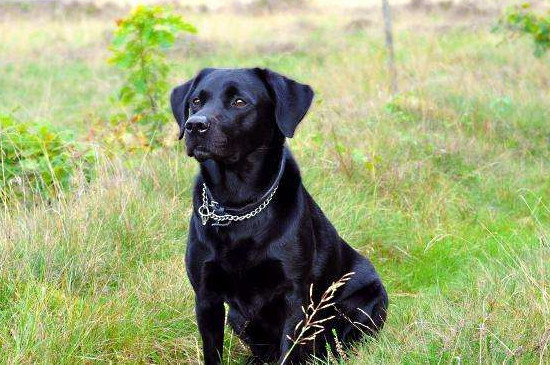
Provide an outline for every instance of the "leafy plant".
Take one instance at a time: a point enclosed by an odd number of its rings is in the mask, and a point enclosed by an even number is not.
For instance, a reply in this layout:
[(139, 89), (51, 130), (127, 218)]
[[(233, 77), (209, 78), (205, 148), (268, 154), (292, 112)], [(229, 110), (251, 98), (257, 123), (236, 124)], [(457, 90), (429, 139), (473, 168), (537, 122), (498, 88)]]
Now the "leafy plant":
[(181, 16), (173, 14), (168, 8), (160, 6), (137, 6), (128, 17), (117, 21), (117, 28), (110, 49), (113, 54), (109, 61), (126, 72), (125, 82), (118, 93), (118, 99), (124, 106), (131, 106), (131, 115), (122, 114), (114, 117), (112, 122), (130, 121), (142, 127), (143, 133), (151, 145), (159, 144), (158, 134), (159, 128), (169, 120), (167, 91), (169, 87), (167, 80), (169, 66), (164, 52), (174, 45), (178, 35), (183, 32), (196, 33), (195, 27), (183, 20)]
[(537, 58), (543, 56), (550, 48), (550, 11), (547, 11), (546, 14), (538, 14), (533, 11), (529, 3), (522, 4), (523, 5), (509, 9), (500, 20), (496, 30), (501, 29), (505, 29), (521, 35), (529, 35), (533, 39), (535, 47), (534, 54)]
[(0, 114), (0, 196), (3, 200), (9, 195), (21, 195), (29, 191), (35, 193), (41, 193), (47, 196), (57, 195), (60, 191), (70, 186), (71, 181), (79, 172), (83, 172), (86, 178), (90, 179), (92, 171), (91, 167), (95, 159), (93, 151), (76, 142), (70, 133), (56, 131), (50, 125), (21, 122), (10, 115)]

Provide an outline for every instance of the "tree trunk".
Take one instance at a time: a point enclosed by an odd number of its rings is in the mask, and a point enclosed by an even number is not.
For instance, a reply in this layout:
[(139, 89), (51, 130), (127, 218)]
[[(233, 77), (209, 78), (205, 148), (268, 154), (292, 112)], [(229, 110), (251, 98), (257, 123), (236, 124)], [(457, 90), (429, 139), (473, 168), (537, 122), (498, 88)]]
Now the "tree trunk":
[(388, 68), (390, 79), (390, 89), (393, 95), (398, 92), (397, 79), (397, 74), (394, 57), (393, 36), (391, 16), (390, 7), (388, 0), (382, 0), (382, 6), (384, 19), (385, 29), (385, 39), (387, 51), (387, 60)]

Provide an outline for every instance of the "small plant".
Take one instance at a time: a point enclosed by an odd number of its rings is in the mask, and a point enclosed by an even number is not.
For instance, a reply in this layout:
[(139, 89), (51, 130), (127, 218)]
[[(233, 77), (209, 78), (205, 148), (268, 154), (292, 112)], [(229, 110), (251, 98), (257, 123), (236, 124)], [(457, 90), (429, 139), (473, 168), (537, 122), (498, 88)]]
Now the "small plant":
[(546, 12), (546, 14), (536, 14), (531, 8), (530, 3), (526, 3), (521, 6), (509, 9), (500, 20), (495, 30), (506, 29), (520, 35), (528, 35), (532, 37), (535, 47), (534, 54), (537, 58), (543, 56), (550, 48), (550, 11)]
[(318, 318), (320, 313), (325, 310), (334, 306), (336, 302), (333, 302), (334, 297), (338, 289), (347, 283), (355, 273), (351, 272), (344, 275), (337, 281), (332, 283), (323, 294), (317, 304), (314, 303), (313, 296), (313, 283), (310, 287), (310, 303), (307, 308), (301, 307), (305, 317), (296, 326), (294, 332), (294, 339), (287, 334), (287, 338), (292, 341), (293, 344), (283, 359), (281, 365), (285, 364), (294, 348), (299, 345), (304, 345), (314, 340), (321, 333), (325, 330), (324, 323), (334, 318), (336, 316), (332, 315), (322, 318)]
[(95, 158), (93, 151), (88, 149), (76, 142), (71, 134), (57, 131), (49, 125), (20, 122), (10, 115), (0, 113), (0, 197), (4, 202), (8, 196), (21, 196), (27, 192), (44, 194), (47, 198), (53, 196), (69, 186), (72, 180), (79, 171), (83, 171), (89, 180), (91, 173), (91, 167)]
[(348, 357), (344, 349), (343, 345), (338, 338), (336, 330), (333, 327), (332, 332), (332, 333), (335, 343), (336, 350), (338, 354), (343, 360), (347, 360), (349, 358)]
[(117, 98), (123, 106), (131, 107), (131, 115), (121, 114), (113, 118), (113, 124), (125, 121), (141, 126), (144, 134), (150, 145), (160, 144), (158, 136), (159, 128), (169, 120), (168, 103), (168, 92), (169, 86), (167, 80), (169, 66), (164, 52), (174, 45), (178, 35), (183, 32), (196, 33), (195, 27), (183, 20), (181, 16), (173, 14), (168, 8), (160, 6), (137, 6), (128, 17), (117, 21), (117, 28), (110, 49), (113, 54), (109, 61), (126, 72), (125, 83), (118, 92)]

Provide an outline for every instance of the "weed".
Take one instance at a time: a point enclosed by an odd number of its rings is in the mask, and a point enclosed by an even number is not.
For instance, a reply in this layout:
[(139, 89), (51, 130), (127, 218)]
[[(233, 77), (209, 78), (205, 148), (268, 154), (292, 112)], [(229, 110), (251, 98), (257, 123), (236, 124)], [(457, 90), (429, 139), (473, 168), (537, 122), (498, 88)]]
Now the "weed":
[[(117, 28), (110, 49), (113, 54), (109, 62), (126, 71), (126, 78), (124, 84), (118, 93), (118, 100), (125, 106), (130, 106), (132, 114), (129, 119), (131, 123), (138, 125), (145, 129), (143, 133), (147, 145), (155, 146), (160, 144), (161, 134), (160, 127), (169, 122), (172, 115), (168, 112), (167, 94), (169, 87), (168, 80), (169, 67), (166, 58), (166, 50), (173, 46), (179, 34), (184, 33), (196, 33), (196, 28), (190, 24), (184, 21), (182, 17), (174, 14), (165, 7), (159, 6), (137, 6), (128, 17), (117, 21)], [(113, 116), (113, 123), (119, 124), (129, 118), (124, 114)]]
[(304, 345), (315, 340), (316, 336), (325, 331), (324, 323), (331, 320), (336, 316), (332, 315), (321, 318), (319, 316), (322, 311), (332, 307), (336, 304), (333, 300), (335, 295), (339, 288), (345, 285), (355, 273), (351, 272), (344, 275), (338, 280), (332, 283), (325, 291), (317, 304), (314, 302), (313, 293), (313, 284), (310, 285), (309, 300), (309, 304), (306, 308), (302, 307), (302, 311), (304, 315), (304, 319), (298, 322), (294, 330), (294, 337), (286, 336), (292, 343), (291, 347), (285, 355), (280, 365), (285, 363), (296, 346)]
[(542, 57), (550, 48), (550, 11), (547, 11), (546, 14), (538, 14), (531, 10), (529, 3), (524, 3), (523, 5), (508, 9), (504, 16), (499, 20), (499, 24), (494, 30), (506, 29), (521, 35), (528, 35), (532, 38), (534, 45), (534, 55), (537, 57)]
[(0, 197), (5, 204), (10, 198), (16, 197), (32, 199), (34, 194), (43, 194), (45, 198), (51, 198), (58, 195), (71, 185), (77, 174), (82, 173), (87, 182), (92, 177), (95, 158), (94, 150), (76, 141), (71, 134), (48, 125), (22, 122), (7, 114), (0, 114), (0, 164), (1, 168), (0, 185)]

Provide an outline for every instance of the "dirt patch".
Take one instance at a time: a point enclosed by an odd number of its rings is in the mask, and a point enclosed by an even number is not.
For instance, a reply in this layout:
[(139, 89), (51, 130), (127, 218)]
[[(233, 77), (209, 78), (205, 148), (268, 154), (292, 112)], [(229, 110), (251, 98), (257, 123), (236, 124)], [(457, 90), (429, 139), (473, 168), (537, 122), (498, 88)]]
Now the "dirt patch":
[(464, 1), (456, 4), (452, 4), (452, 0), (448, 10), (450, 10), (453, 15), (461, 17), (472, 16), (486, 16), (492, 13), (490, 8), (483, 8), (479, 6), (476, 2), (470, 1)]
[(460, 17), (477, 16), (488, 16), (500, 11), (498, 7), (492, 6), (488, 4), (483, 5), (483, 2), (466, 0), (445, 0), (439, 1), (417, 0), (411, 0), (408, 4), (404, 5), (405, 10), (415, 12), (434, 13), (432, 12), (446, 13), (452, 16)]
[[(0, 20), (16, 19), (22, 17), (44, 18), (49, 19), (68, 18), (68, 17), (77, 19), (94, 17), (105, 18), (118, 18), (127, 15), (132, 7), (128, 5), (122, 5), (114, 1), (99, 3), (92, 0), (88, 1), (75, 0), (71, 1), (51, 0), (8, 0), (0, 2)], [(178, 12), (195, 13), (207, 13), (211, 10), (204, 4), (195, 7), (182, 5), (178, 2), (174, 0), (158, 2), (157, 5), (168, 5)]]
[(315, 31), (319, 29), (319, 27), (313, 23), (309, 21), (303, 19), (299, 19), (294, 23), (292, 24), (291, 29), (293, 31), (306, 33)]
[(431, 12), (434, 8), (434, 6), (432, 2), (424, 0), (411, 0), (408, 4), (404, 6), (406, 10), (414, 11)]
[(347, 32), (356, 32), (369, 28), (375, 23), (371, 20), (366, 18), (360, 18), (351, 21), (345, 25), (344, 30)]
[(265, 55), (270, 54), (293, 53), (299, 50), (296, 44), (289, 42), (271, 42), (269, 43), (263, 43), (256, 46), (255, 49), (259, 54), (263, 54)]
[(174, 58), (183, 56), (184, 58), (201, 56), (214, 54), (222, 46), (217, 42), (213, 41), (202, 38), (199, 36), (186, 34), (176, 41), (175, 45), (167, 52)]
[(279, 12), (302, 10), (307, 10), (310, 6), (309, 0), (254, 0), (248, 3), (244, 3), (239, 1), (234, 1), (228, 6), (224, 7), (224, 9), (232, 12), (256, 15), (262, 15), (273, 14)]
[(48, 18), (71, 17), (87, 17), (110, 16), (117, 16), (123, 14), (128, 11), (128, 7), (122, 7), (112, 2), (110, 2), (100, 5), (93, 2), (78, 2), (74, 1), (70, 2), (64, 2), (51, 0), (31, 1), (24, 1), (15, 0), (6, 2), (0, 4), (0, 18), (5, 19), (15, 19), (19, 17)]

